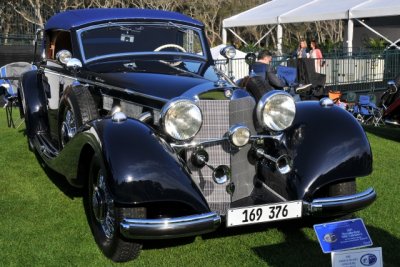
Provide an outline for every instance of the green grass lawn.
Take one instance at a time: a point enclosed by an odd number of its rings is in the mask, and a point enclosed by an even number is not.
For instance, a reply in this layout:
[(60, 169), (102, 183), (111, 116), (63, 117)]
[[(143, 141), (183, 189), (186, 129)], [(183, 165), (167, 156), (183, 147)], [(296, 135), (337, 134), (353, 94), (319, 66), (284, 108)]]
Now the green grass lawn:
[[(23, 126), (19, 129), (10, 129), (6, 127), (5, 111), (0, 109), (0, 206), (0, 266), (110, 266), (114, 264), (103, 256), (97, 247), (87, 224), (82, 203), (82, 199), (77, 191), (69, 191), (60, 177), (45, 172), (38, 162), (34, 154), (28, 150)], [(224, 230), (197, 238), (191, 243), (178, 240), (149, 242), (145, 244), (144, 250), (136, 261), (117, 265), (140, 266), (295, 266), (330, 266), (330, 255), (322, 252), (312, 228), (305, 227), (298, 221), (293, 221), (240, 229)], [(358, 188), (361, 190), (373, 185), (378, 194), (378, 199), (372, 206), (356, 214), (364, 220), (375, 246), (382, 247), (385, 266), (400, 266), (400, 220), (399, 211), (400, 191), (400, 143), (392, 140), (397, 138), (384, 139), (382, 133), (377, 134), (367, 128), (374, 155), (374, 171), (372, 175), (358, 180)], [(386, 135), (400, 137), (400, 131), (388, 129)]]

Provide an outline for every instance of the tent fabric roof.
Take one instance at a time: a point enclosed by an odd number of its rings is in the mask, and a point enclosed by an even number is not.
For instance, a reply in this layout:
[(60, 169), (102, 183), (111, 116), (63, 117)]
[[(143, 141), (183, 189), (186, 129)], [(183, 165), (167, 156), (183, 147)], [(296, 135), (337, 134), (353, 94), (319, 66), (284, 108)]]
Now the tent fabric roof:
[(343, 19), (388, 16), (400, 15), (400, 1), (388, 0), (273, 0), (231, 17), (223, 20), (223, 28), (250, 26), (270, 24), (290, 23), (294, 23), (315, 21)]

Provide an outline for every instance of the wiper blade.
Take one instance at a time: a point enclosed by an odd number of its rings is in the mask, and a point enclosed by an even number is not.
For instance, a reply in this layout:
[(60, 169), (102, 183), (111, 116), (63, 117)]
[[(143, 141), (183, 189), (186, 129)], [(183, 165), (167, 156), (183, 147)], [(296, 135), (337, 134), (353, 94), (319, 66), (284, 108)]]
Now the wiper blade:
[(168, 25), (173, 27), (177, 29), (182, 32), (187, 32), (187, 29), (184, 27), (176, 24), (170, 21), (169, 20)]
[(160, 61), (161, 62), (168, 65), (170, 67), (180, 72), (176, 74), (178, 74), (182, 75), (183, 74), (188, 75), (193, 77), (202, 78), (204, 78), (201, 75), (188, 71), (172, 65), (166, 62)]

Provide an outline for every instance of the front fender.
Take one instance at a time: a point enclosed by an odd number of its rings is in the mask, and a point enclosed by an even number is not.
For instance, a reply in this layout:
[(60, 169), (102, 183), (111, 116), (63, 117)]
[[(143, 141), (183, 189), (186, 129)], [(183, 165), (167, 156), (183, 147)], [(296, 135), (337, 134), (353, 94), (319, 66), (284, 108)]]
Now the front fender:
[(114, 122), (110, 119), (93, 121), (93, 126), (97, 133), (101, 147), (102, 158), (109, 177), (108, 184), (115, 201), (121, 204), (139, 204), (164, 201), (179, 202), (183, 203), (189, 206), (194, 210), (201, 213), (209, 212), (209, 208), (203, 196), (187, 171), (169, 146), (158, 137), (152, 129), (140, 121), (129, 119), (123, 122), (119, 123)]
[(372, 171), (372, 154), (369, 142), (364, 131), (361, 126), (350, 113), (336, 106), (330, 107), (323, 107), (316, 101), (297, 102), (297, 111), (293, 126), (288, 132), (285, 137), (284, 142), (293, 160), (293, 171), (291, 175), (292, 190), (297, 194), (298, 199), (310, 200), (317, 190), (325, 185), (343, 179), (369, 175)]
[(43, 87), (40, 71), (33, 70), (24, 73), (21, 77), (21, 87), (19, 90), (19, 95), (21, 99), (22, 104), (21, 117), (23, 116), (25, 118), (26, 130), (28, 137), (31, 138), (38, 132), (46, 132), (48, 129), (48, 122), (47, 109), (46, 96)]

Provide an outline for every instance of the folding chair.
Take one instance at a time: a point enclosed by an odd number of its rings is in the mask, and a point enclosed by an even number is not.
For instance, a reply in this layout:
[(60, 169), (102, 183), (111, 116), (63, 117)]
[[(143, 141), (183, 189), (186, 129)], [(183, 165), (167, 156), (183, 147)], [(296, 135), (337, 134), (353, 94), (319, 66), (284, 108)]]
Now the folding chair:
[(305, 85), (297, 83), (297, 69), (293, 67), (281, 66), (281, 65), (277, 67), (277, 74), (281, 79), (285, 81), (285, 82), (289, 88), (289, 93), (293, 96), (295, 97), (296, 101), (300, 101), (300, 98), (298, 94), (310, 94), (311, 84), (305, 84)]
[(281, 66), (281, 65), (277, 67), (277, 74), (280, 78), (284, 80), (289, 87), (293, 87), (298, 85), (297, 80), (297, 72), (296, 68), (283, 66)]
[[(16, 62), (5, 65), (0, 68), (0, 86), (3, 90), (5, 103), (4, 107), (6, 111), (7, 123), (8, 127), (12, 127), (15, 128), (13, 117), (13, 107), (18, 106), (18, 95), (19, 79), (22, 74), (27, 71), (34, 70), (36, 69), (36, 66), (26, 62)], [(22, 124), (23, 120), (18, 124), (17, 128)]]
[(371, 100), (369, 95), (361, 95), (360, 94), (358, 103), (354, 106), (353, 110), (353, 114), (360, 123), (368, 125), (372, 125), (376, 126), (383, 125), (384, 123), (382, 119), (382, 110), (375, 105)]

